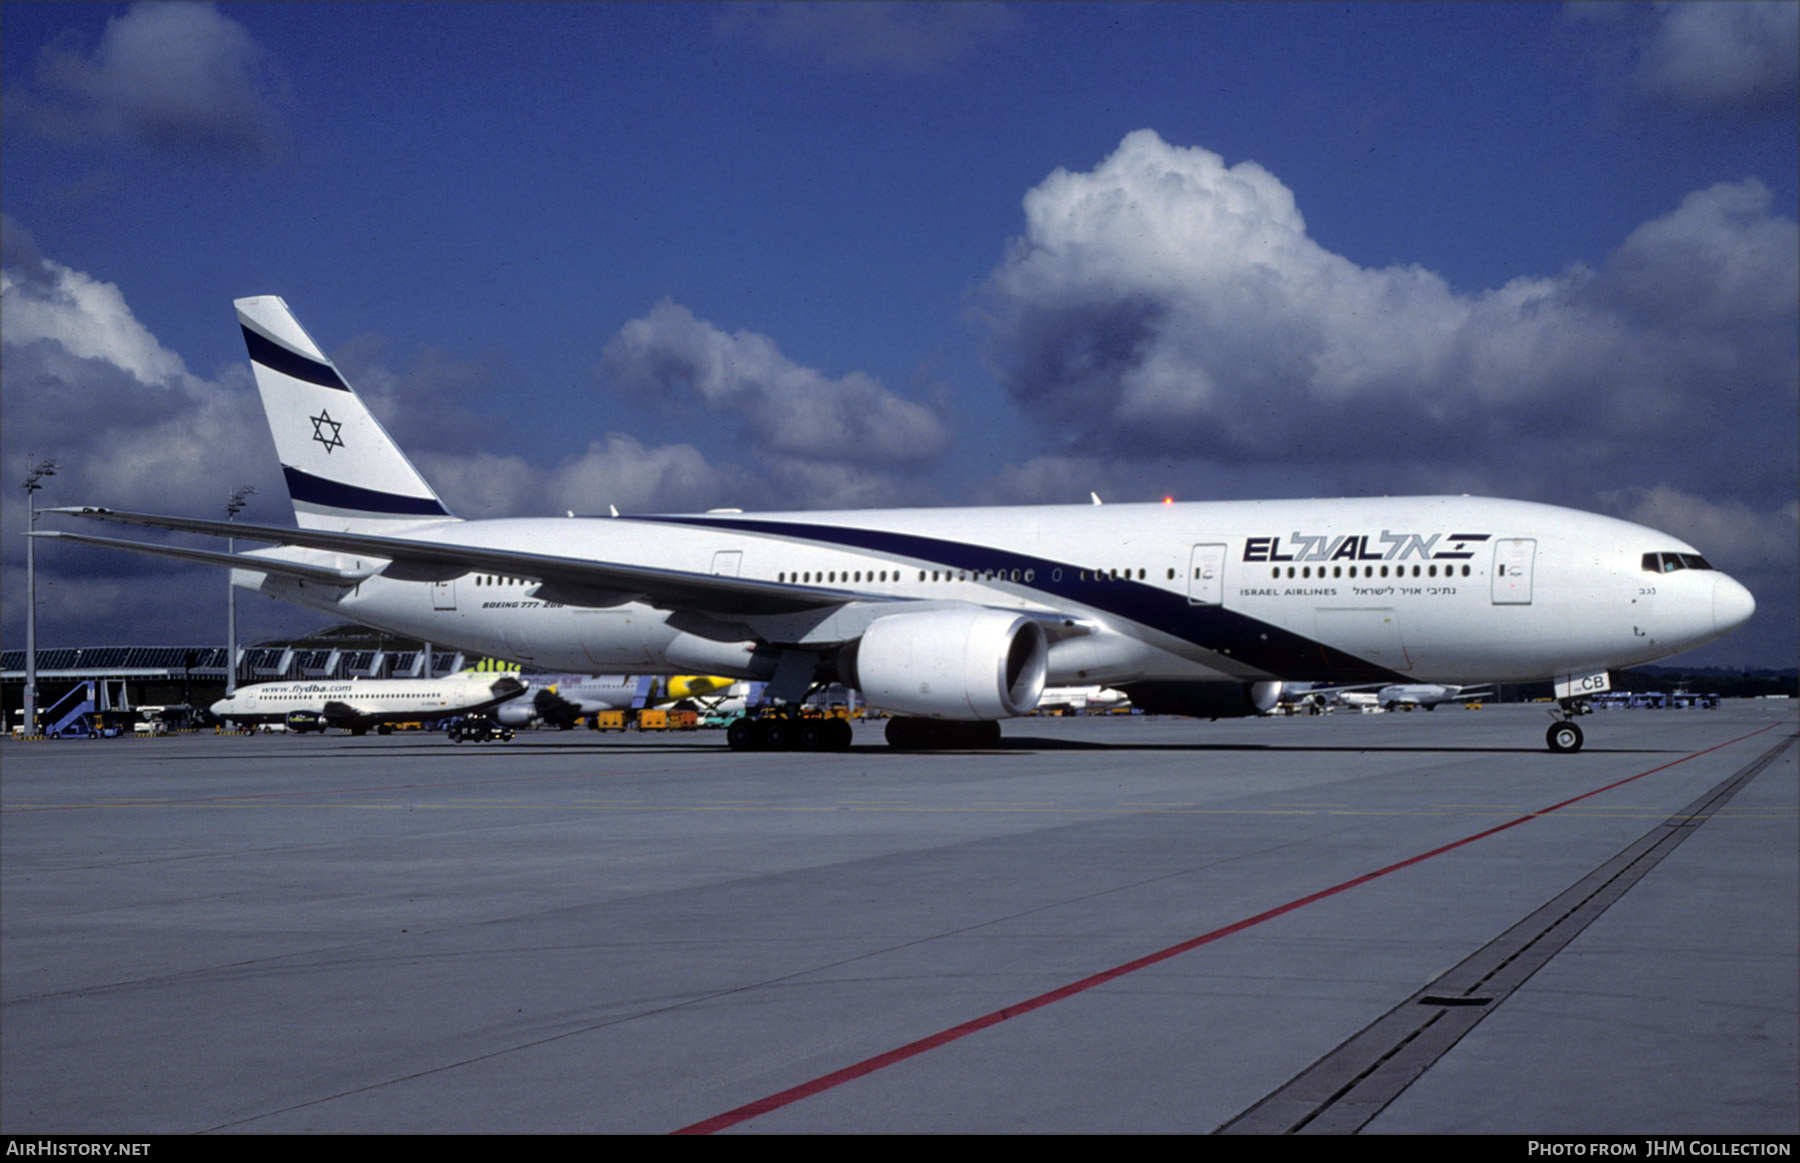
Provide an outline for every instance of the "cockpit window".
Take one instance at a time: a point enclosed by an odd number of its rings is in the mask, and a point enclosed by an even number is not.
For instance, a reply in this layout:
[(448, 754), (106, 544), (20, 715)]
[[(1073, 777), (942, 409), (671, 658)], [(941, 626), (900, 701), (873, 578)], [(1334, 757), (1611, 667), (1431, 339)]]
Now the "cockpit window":
[(1708, 570), (1714, 569), (1700, 554), (1665, 552), (1657, 553), (1644, 553), (1642, 560), (1643, 571), (1655, 573), (1667, 573), (1685, 569)]

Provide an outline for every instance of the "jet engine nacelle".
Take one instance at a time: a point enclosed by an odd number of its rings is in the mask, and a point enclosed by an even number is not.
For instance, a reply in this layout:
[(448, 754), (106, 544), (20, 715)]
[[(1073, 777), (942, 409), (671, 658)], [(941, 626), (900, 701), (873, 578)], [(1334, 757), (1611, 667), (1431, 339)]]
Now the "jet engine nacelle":
[(1281, 682), (1242, 683), (1226, 681), (1161, 681), (1130, 684), (1120, 687), (1129, 697), (1133, 706), (1147, 714), (1172, 714), (1214, 719), (1256, 715), (1268, 712), (1277, 704), (1282, 688)]
[(980, 608), (951, 608), (890, 615), (873, 620), (854, 650), (849, 683), (860, 691), (868, 706), (902, 715), (959, 721), (992, 720), (1023, 715), (1034, 709), (1044, 688), (1048, 662), (1048, 642), (1038, 622), (1013, 612)]
[(541, 721), (565, 730), (571, 728), (582, 711), (580, 706), (561, 697), (548, 687), (539, 687), (533, 693), (521, 696), (492, 709), (489, 713), (503, 725), (516, 728), (526, 727)]

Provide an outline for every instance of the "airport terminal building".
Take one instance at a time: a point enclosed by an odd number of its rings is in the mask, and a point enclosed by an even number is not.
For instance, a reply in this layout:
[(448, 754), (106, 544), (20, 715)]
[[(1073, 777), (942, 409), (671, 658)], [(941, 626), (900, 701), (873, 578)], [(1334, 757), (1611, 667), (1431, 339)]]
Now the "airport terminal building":
[[(205, 707), (224, 695), (227, 684), (227, 648), (219, 645), (187, 646), (111, 646), (38, 649), (37, 654), (39, 705), (45, 713), (74, 689), (88, 683), (96, 683), (107, 707), (181, 704)], [(482, 661), (455, 650), (431, 650), (428, 669), (425, 644), (391, 637), (376, 638), (364, 628), (345, 625), (297, 641), (240, 647), (237, 652), (237, 684), (309, 679), (418, 678), (455, 673)], [(21, 719), (24, 698), (25, 650), (0, 651), (0, 696), (8, 729)]]

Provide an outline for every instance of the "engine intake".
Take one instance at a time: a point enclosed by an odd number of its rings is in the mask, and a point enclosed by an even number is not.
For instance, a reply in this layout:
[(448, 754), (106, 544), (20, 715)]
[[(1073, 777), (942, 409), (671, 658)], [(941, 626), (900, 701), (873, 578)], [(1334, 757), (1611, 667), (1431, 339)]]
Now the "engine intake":
[(1034, 709), (1045, 685), (1049, 644), (1039, 623), (1014, 612), (971, 607), (903, 613), (879, 618), (871, 623), (854, 650), (849, 684), (859, 689), (868, 706), (898, 714), (958, 721), (989, 720), (1025, 715)]

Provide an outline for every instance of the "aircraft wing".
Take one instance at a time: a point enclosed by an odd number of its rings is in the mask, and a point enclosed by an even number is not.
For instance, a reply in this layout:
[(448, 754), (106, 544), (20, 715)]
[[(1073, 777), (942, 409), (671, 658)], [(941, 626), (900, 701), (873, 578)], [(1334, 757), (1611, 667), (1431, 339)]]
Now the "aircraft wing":
[[(440, 580), (480, 571), (538, 580), (540, 597), (567, 605), (611, 606), (635, 600), (663, 609), (741, 616), (778, 615), (828, 610), (849, 604), (903, 604), (911, 600), (895, 595), (598, 561), (590, 559), (498, 549), (403, 537), (133, 513), (94, 507), (62, 507), (38, 511), (173, 531), (272, 543), (389, 560), (389, 567), (347, 571), (250, 555), (236, 555), (50, 532), (31, 535), (71, 538), (93, 544), (192, 561), (350, 585), (377, 572), (417, 580)], [(1093, 633), (1096, 627), (1086, 616), (1047, 611), (1020, 611), (1038, 621), (1051, 641)]]
[(33, 532), (34, 537), (56, 539), (79, 544), (126, 550), (200, 564), (248, 569), (330, 584), (352, 585), (368, 574), (336, 570), (321, 566), (245, 555), (137, 542), (57, 531)]
[(1301, 684), (1296, 684), (1292, 694), (1298, 698), (1312, 695), (1331, 696), (1348, 693), (1372, 692), (1393, 684), (1389, 682), (1374, 682), (1370, 683), (1334, 686), (1316, 685), (1304, 690), (1298, 689)]
[[(740, 615), (780, 614), (827, 608), (855, 601), (895, 601), (887, 595), (641, 566), (629, 566), (580, 558), (495, 549), (401, 537), (131, 513), (90, 506), (39, 510), (98, 520), (387, 559), (410, 575), (422, 570), (440, 578), (481, 571), (537, 580), (549, 591), (542, 596), (570, 605), (612, 605), (637, 599), (660, 608)], [(117, 548), (276, 573), (294, 573), (298, 567), (265, 558), (217, 554), (130, 542), (88, 538)], [(350, 585), (368, 574), (326, 570), (328, 580)]]

